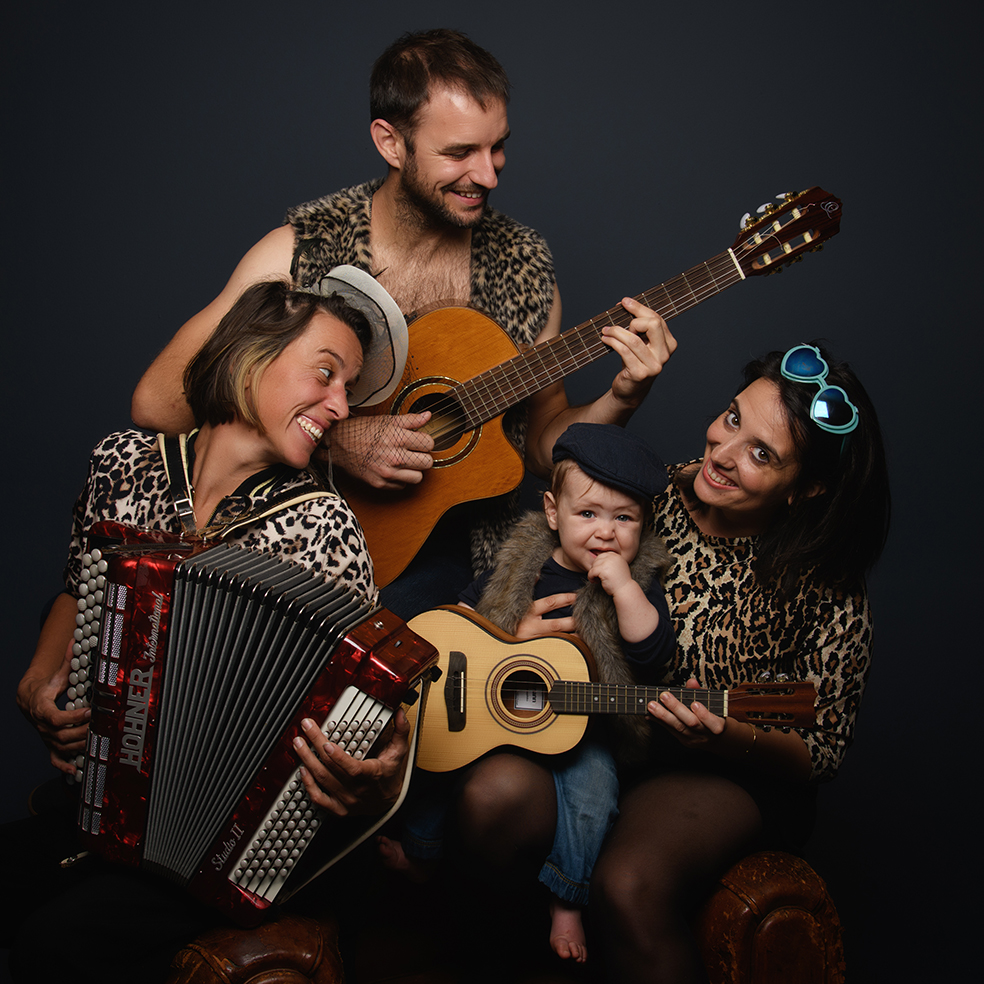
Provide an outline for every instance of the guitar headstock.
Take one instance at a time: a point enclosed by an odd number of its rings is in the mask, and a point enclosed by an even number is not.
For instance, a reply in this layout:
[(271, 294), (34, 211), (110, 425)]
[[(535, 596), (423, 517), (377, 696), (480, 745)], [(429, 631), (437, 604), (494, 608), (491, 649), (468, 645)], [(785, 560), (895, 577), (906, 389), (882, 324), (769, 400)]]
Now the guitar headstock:
[(815, 708), (816, 692), (815, 685), (810, 682), (773, 682), (775, 683), (745, 684), (728, 689), (728, 716), (760, 725), (783, 726), (808, 728), (816, 726), (816, 713)]
[(779, 272), (786, 263), (802, 259), (802, 254), (822, 248), (822, 244), (840, 230), (841, 201), (817, 186), (802, 192), (785, 194), (775, 205), (770, 204), (762, 207), (757, 216), (746, 215), (741, 232), (730, 249), (746, 276)]

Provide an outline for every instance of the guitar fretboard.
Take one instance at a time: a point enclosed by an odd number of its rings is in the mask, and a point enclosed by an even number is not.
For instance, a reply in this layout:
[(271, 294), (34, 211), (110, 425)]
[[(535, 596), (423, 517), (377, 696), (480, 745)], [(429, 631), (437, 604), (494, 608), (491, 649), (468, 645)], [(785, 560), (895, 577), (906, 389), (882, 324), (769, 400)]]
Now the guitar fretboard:
[[(627, 327), (634, 317), (619, 304), (584, 323), (508, 360), (453, 388), (449, 393), (464, 409), (469, 430), (493, 419), (511, 406), (597, 360), (611, 350), (603, 342), (602, 329), (607, 326)], [(635, 299), (659, 313), (666, 320), (694, 307), (709, 297), (744, 279), (744, 274), (730, 249), (639, 295)]]
[(553, 711), (558, 714), (583, 714), (606, 713), (623, 715), (647, 713), (647, 704), (657, 699), (661, 693), (668, 692), (677, 699), (688, 704), (695, 700), (700, 702), (716, 715), (726, 718), (728, 710), (728, 691), (669, 687), (648, 687), (573, 681), (557, 681), (550, 689), (548, 699)]

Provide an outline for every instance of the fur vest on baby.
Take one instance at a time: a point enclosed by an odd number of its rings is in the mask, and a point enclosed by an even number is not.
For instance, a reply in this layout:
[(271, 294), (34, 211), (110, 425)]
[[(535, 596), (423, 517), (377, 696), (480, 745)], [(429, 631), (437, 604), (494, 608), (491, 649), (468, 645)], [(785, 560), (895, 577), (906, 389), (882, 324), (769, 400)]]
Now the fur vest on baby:
[[(539, 511), (531, 511), (521, 518), (495, 556), (495, 569), (476, 608), (478, 612), (511, 635), (529, 608), (541, 568), (559, 543), (558, 535), (549, 527), (545, 515)], [(594, 657), (599, 683), (632, 684), (636, 682), (631, 669), (622, 653), (615, 604), (598, 581), (589, 581), (576, 595), (573, 611), (578, 636), (584, 641)], [(645, 590), (669, 568), (670, 558), (663, 542), (648, 527), (643, 534), (638, 554), (630, 566), (633, 579)], [(636, 758), (650, 727), (647, 717), (628, 716), (602, 719), (617, 744), (620, 758)]]

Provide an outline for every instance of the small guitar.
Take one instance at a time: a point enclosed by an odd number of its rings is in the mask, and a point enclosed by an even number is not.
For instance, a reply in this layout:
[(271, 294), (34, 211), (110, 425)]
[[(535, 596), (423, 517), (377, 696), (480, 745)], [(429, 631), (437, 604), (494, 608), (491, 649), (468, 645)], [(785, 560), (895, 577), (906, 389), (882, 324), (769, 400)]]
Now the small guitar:
[(591, 681), (594, 660), (577, 636), (558, 634), (525, 641), (516, 640), (473, 611), (457, 606), (449, 606), (422, 613), (407, 624), (438, 649), (444, 684), (433, 685), (421, 728), (416, 762), (423, 770), (439, 772), (460, 768), (494, 748), (508, 744), (547, 755), (568, 751), (583, 738), (591, 714), (645, 714), (647, 704), (666, 691), (683, 701), (700, 700), (715, 714), (763, 725), (809, 727), (815, 725), (815, 689), (812, 683), (747, 684), (723, 690), (597, 684)]
[[(434, 462), (421, 483), (395, 492), (377, 490), (339, 474), (339, 485), (363, 526), (379, 587), (390, 583), (409, 564), (442, 515), (457, 504), (504, 494), (518, 487), (524, 475), (523, 460), (502, 430), (501, 415), (509, 408), (610, 352), (602, 340), (602, 328), (608, 325), (627, 326), (633, 317), (619, 305), (560, 335), (520, 353), (511, 338), (488, 317), (470, 308), (442, 308), (414, 320), (409, 327), (409, 356), (401, 383), (393, 397), (367, 412), (397, 414), (432, 411), (432, 419), (423, 429), (435, 440)], [(635, 298), (668, 320), (751, 275), (770, 273), (816, 249), (839, 230), (841, 202), (817, 187), (785, 196), (782, 205), (766, 206), (764, 214), (746, 225), (730, 249)]]

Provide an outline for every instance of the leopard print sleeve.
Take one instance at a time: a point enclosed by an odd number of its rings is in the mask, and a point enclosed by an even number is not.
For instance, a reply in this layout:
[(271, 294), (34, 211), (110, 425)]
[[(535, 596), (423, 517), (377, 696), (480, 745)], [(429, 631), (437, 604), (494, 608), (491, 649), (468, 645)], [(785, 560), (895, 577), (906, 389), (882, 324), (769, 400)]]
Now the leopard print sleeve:
[(865, 590), (854, 594), (814, 590), (804, 599), (814, 627), (803, 641), (798, 662), (802, 668), (801, 677), (812, 681), (818, 687), (816, 728), (798, 730), (809, 750), (812, 763), (812, 780), (826, 781), (834, 777), (852, 740), (857, 716), (870, 668), (872, 629), (870, 608)]
[(67, 590), (77, 597), (82, 560), (84, 534), (98, 520), (113, 520), (133, 526), (147, 526), (179, 533), (180, 525), (168, 494), (164, 471), (154, 437), (135, 428), (112, 433), (99, 442), (91, 453), (86, 481), (73, 509), (72, 535), (64, 575)]

